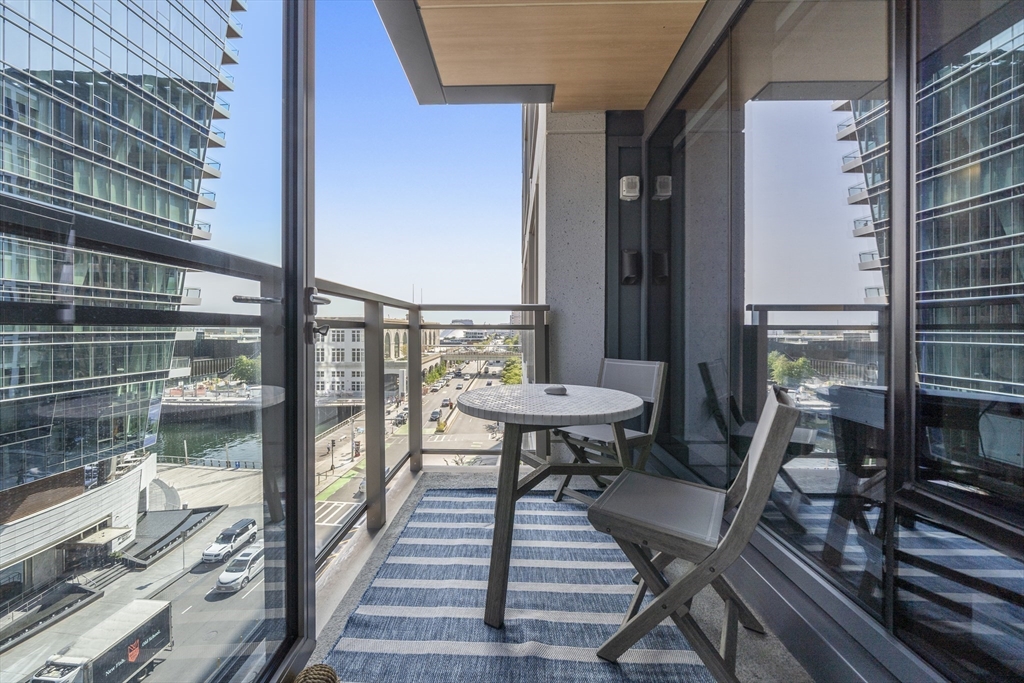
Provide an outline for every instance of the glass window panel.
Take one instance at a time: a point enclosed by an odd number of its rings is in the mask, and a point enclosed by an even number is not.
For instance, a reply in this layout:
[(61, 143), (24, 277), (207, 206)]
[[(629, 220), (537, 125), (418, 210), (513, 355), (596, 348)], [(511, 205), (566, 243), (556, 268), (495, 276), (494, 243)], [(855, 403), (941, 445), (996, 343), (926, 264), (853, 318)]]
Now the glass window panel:
[[(918, 140), (928, 139), (954, 126), (954, 142), (919, 155), (919, 178), (942, 177), (941, 197), (924, 179), (918, 183), (918, 268), (935, 276), (919, 279), (916, 294), (916, 449), (913, 472), (917, 485), (963, 506), (1020, 527), (1024, 514), (1024, 369), (1018, 351), (1024, 344), (1024, 310), (1018, 296), (1024, 277), (1019, 267), (1024, 245), (1011, 237), (1024, 229), (1024, 203), (1018, 194), (1024, 180), (1015, 175), (1014, 160), (1022, 148), (1021, 138), (1013, 138), (1013, 122), (1020, 119), (1022, 105), (1004, 94), (1024, 84), (1024, 5), (1001, 1), (980, 5), (940, 0), (919, 3), (917, 78)], [(898, 535), (895, 618), (898, 633), (956, 680), (1011, 679), (1024, 675), (1020, 657), (1009, 652), (1019, 648), (1024, 586), (1019, 562), (988, 541), (902, 511)], [(973, 117), (971, 135), (963, 135), (957, 113), (969, 109)], [(933, 244), (947, 250), (924, 250)]]

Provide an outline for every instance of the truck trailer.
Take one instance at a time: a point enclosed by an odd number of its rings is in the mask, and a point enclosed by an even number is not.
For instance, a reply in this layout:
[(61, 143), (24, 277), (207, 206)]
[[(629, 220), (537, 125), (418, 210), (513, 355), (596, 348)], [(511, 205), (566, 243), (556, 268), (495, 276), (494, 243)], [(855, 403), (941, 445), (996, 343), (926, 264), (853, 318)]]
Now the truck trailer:
[(133, 601), (102, 621), (77, 639), (74, 644), (61, 653), (52, 655), (31, 679), (31, 683), (126, 683), (149, 671), (158, 654), (173, 643), (171, 625), (171, 603), (166, 601), (140, 600)]

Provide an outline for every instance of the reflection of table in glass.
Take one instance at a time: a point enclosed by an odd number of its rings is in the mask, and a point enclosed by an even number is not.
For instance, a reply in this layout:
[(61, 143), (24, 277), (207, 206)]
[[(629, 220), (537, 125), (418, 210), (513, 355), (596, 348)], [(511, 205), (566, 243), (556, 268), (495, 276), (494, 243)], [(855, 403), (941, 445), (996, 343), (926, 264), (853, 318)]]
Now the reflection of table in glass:
[[(533, 488), (548, 476), (569, 474), (604, 475), (616, 474), (629, 465), (629, 454), (622, 422), (641, 413), (644, 402), (638, 397), (624, 392), (594, 387), (566, 385), (566, 395), (552, 395), (544, 392), (546, 385), (510, 385), (472, 390), (458, 397), (459, 410), (473, 417), (501, 422), (505, 424), (495, 507), (495, 519), (485, 611), (485, 623), (498, 629), (503, 625), (509, 571), (516, 500)], [(619, 464), (567, 463), (546, 463), (537, 468), (520, 482), (518, 477), (523, 433), (575, 425), (610, 424), (613, 428), (619, 459)]]

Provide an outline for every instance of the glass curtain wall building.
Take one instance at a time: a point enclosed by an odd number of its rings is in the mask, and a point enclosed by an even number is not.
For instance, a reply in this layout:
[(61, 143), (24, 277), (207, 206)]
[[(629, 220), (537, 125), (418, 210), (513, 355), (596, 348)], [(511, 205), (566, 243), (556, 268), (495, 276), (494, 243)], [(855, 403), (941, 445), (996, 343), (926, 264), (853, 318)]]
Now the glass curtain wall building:
[[(1, 20), (3, 109), (0, 115), (0, 204), (14, 206), (18, 197), (42, 205), (86, 214), (183, 241), (210, 237), (209, 224), (198, 220), (198, 209), (213, 207), (212, 194), (201, 187), (203, 179), (221, 175), (207, 151), (224, 143), (212, 120), (227, 116), (226, 103), (218, 103), (218, 92), (229, 88), (220, 68), (228, 49), (229, 1), (139, 3), (111, 0), (82, 3), (27, 0), (3, 3)], [(6, 325), (0, 339), (0, 491), (22, 487), (33, 490), (7, 494), (20, 500), (53, 487), (49, 477), (59, 476), (69, 492), (102, 485), (145, 460), (146, 448), (156, 443), (163, 389), (168, 378), (188, 377), (188, 361), (174, 363), (175, 342), (188, 340), (193, 332), (176, 328)], [(126, 257), (77, 244), (73, 227), (61, 242), (44, 241), (22, 225), (5, 222), (0, 240), (0, 300), (5, 305), (57, 304), (67, 309), (69, 322), (77, 305), (172, 310), (199, 302), (197, 291), (184, 289), (184, 268), (143, 259)], [(0, 562), (7, 600), (69, 570), (55, 557), (22, 559), (13, 567)], [(9, 503), (0, 522), (11, 522), (40, 508)], [(113, 551), (134, 539), (134, 519), (122, 520), (132, 531), (113, 542)]]

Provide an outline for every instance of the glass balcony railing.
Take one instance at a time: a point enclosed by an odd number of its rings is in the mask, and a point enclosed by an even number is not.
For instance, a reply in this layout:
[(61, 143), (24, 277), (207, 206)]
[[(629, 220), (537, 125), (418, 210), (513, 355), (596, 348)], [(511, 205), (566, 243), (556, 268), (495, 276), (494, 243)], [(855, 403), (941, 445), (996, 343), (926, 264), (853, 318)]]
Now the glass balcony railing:
[(230, 110), (230, 103), (225, 100), (225, 99), (221, 97), (217, 97), (216, 102), (218, 106), (226, 110)]
[(171, 364), (171, 369), (178, 369), (189, 368), (191, 364), (191, 359), (188, 357), (173, 357)]
[(836, 125), (837, 127), (837, 132), (841, 132), (845, 130), (854, 125), (855, 122), (853, 116)]
[(869, 228), (873, 225), (873, 220), (869, 217), (863, 217), (854, 220), (854, 229), (858, 231), (863, 230)]
[(207, 157), (205, 161), (205, 166), (207, 166), (217, 170), (221, 170), (221, 163), (218, 161), (211, 158)]
[(842, 160), (844, 165), (856, 161), (860, 160), (861, 156), (860, 152), (853, 152), (843, 156)]
[(854, 196), (864, 192), (868, 189), (864, 183), (859, 183), (859, 184), (852, 186), (848, 188), (848, 196)]
[(864, 263), (879, 260), (879, 253), (876, 251), (869, 251), (865, 252), (861, 252), (859, 255), (859, 262)]
[(235, 47), (229, 44), (225, 43), (225, 51), (229, 53), (234, 56), (237, 60), (239, 56), (239, 50)]
[(883, 287), (868, 287), (864, 289), (865, 293), (865, 298), (881, 298), (886, 296), (885, 291)]
[(219, 73), (220, 78), (233, 84), (235, 81), (235, 77), (231, 74), (223, 70), (222, 69)]
[(194, 288), (186, 287), (183, 291), (183, 297), (188, 298), (201, 298), (201, 288)]
[(226, 134), (223, 130), (216, 127), (211, 127), (210, 131), (211, 135), (222, 139), (226, 139)]
[(208, 190), (204, 190), (199, 193), (201, 197), (205, 198), (212, 201), (216, 201), (216, 193), (212, 191)]
[(194, 223), (194, 227), (199, 230), (206, 232), (212, 232), (212, 226), (209, 222), (201, 221), (197, 221)]

